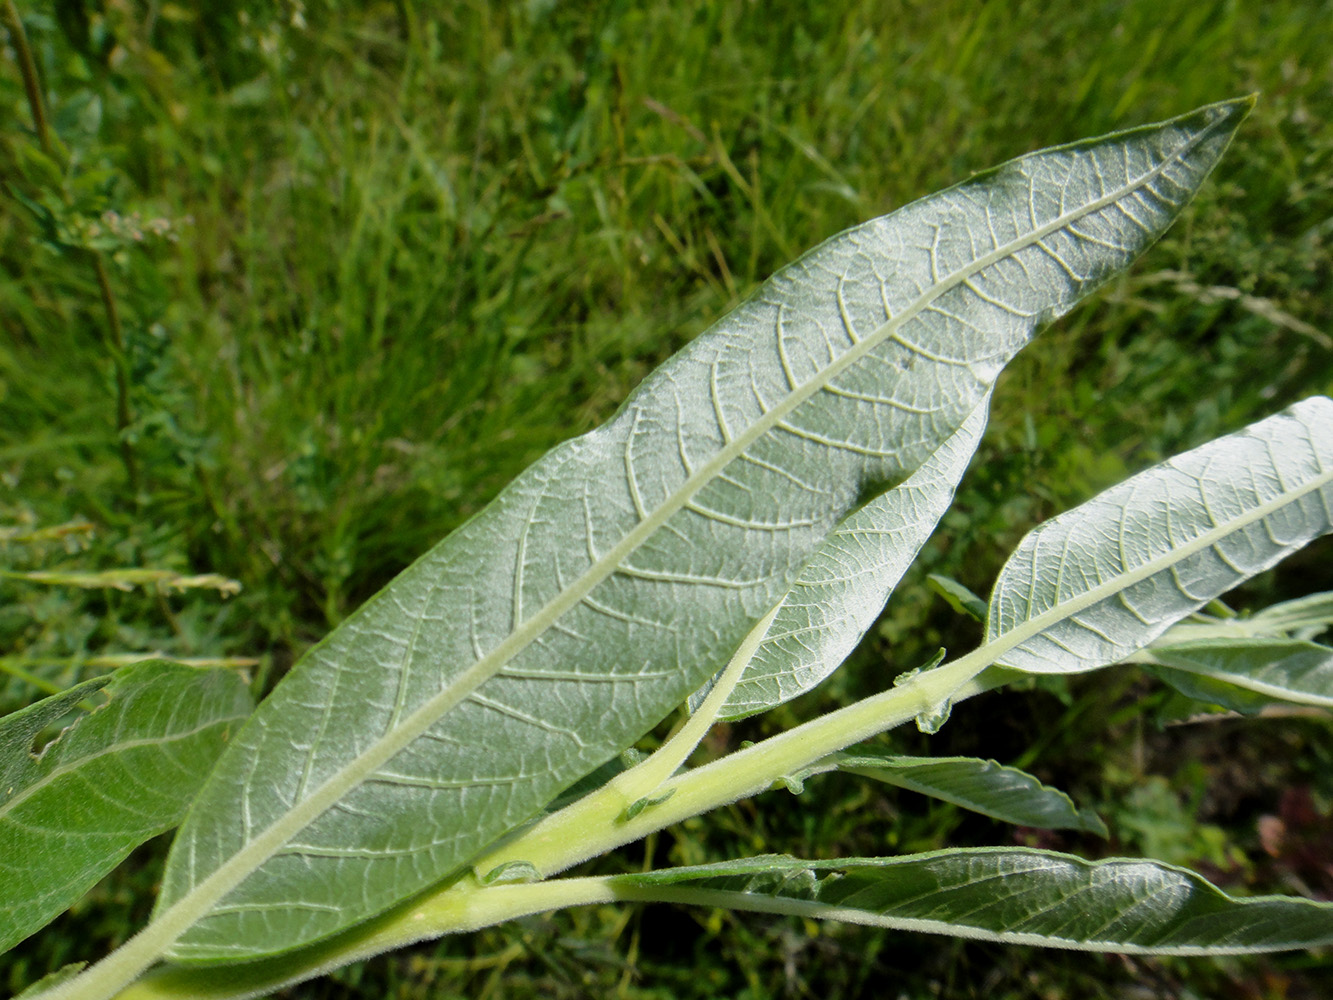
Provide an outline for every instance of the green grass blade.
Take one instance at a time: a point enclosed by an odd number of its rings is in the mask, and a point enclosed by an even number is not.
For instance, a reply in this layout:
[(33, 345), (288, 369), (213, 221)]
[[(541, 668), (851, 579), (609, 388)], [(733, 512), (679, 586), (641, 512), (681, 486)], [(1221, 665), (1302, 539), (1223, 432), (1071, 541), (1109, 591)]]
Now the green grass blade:
[(1333, 944), (1333, 904), (1289, 897), (1231, 898), (1195, 873), (1158, 862), (1122, 859), (1093, 862), (1053, 852), (1018, 849), (986, 848), (942, 851), (897, 858), (813, 862), (778, 856), (619, 877), (610, 880), (630, 898), (789, 914), (1001, 942), (1101, 952), (1170, 955), (1227, 955), (1322, 947)]
[[(165, 662), (144, 662), (87, 682), (0, 719), (0, 952), (6, 950), (60, 914), (142, 842), (176, 825), (222, 749), (227, 736), (248, 715), (252, 705), (246, 687), (233, 671), (204, 671)], [(98, 700), (100, 692), (108, 699), (35, 751), (34, 741), (86, 699)]]
[(154, 925), (132, 948), (200, 962), (253, 958), (316, 941), (369, 917), (457, 870), (486, 845), (536, 813), (562, 789), (636, 740), (721, 666), (758, 617), (773, 606), (832, 529), (865, 498), (903, 481), (959, 428), (1033, 331), (1125, 267), (1168, 226), (1218, 159), (1252, 102), (1241, 100), (1211, 106), (1169, 122), (1028, 156), (835, 237), (774, 276), (757, 294), (647, 379), (606, 426), (551, 451), (517, 479), (494, 503), (402, 574), (305, 657), (238, 736), (192, 808), (170, 856)]
[(1025, 538), (1002, 571), (991, 598), (986, 641), (1013, 643), (997, 663), (1031, 673), (1059, 673), (1089, 670), (1117, 662), (1151, 642), (1180, 619), (1333, 528), (1333, 400), (1314, 396), (1275, 416), (1162, 463), (1038, 527)]

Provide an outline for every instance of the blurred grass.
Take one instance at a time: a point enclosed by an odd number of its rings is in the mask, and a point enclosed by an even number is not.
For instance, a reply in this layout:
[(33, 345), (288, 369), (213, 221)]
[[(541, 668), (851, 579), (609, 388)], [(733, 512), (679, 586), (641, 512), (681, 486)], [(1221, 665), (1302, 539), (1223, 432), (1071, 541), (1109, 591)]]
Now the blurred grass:
[[(1008, 551), (1032, 525), (1144, 466), (1333, 385), (1333, 261), (1333, 5), (1325, 2), (825, 3), (808, 7), (745, 3), (244, 3), (210, 6), (67, 0), (21, 5), (56, 127), (83, 172), (109, 171), (104, 208), (170, 221), (180, 241), (148, 240), (114, 254), (112, 280), (125, 322), (141, 486), (128, 491), (119, 458), (113, 374), (96, 286), (78, 261), (39, 246), (36, 226), (12, 198), (0, 205), (0, 511), (9, 522), (53, 525), (85, 517), (97, 527), (91, 547), (0, 548), (17, 568), (152, 566), (241, 580), (240, 596), (62, 593), (0, 580), (0, 652), (50, 658), (50, 679), (72, 682), (84, 657), (149, 647), (181, 655), (261, 656), (281, 667), (488, 499), (544, 449), (605, 419), (641, 377), (793, 256), (836, 231), (1032, 149), (1170, 116), (1221, 98), (1259, 90), (1261, 103), (1188, 216), (1125, 278), (1047, 332), (1003, 377), (986, 443), (918, 572), (946, 572), (984, 594)], [(598, 910), (523, 923), (360, 966), (298, 996), (854, 996), (892, 984), (911, 995), (1116, 995), (1129, 982), (1210, 996), (1301, 995), (1308, 958), (1196, 964), (1096, 959), (659, 908), (632, 916)], [(1065, 705), (1041, 691), (964, 707), (939, 737), (896, 736), (905, 747), (1018, 759), (1038, 739), (1037, 770), (1096, 804), (1121, 802), (1147, 772), (1162, 771), (1179, 803), (1200, 802), (1200, 773), (1174, 775), (1181, 741), (1144, 728), (1151, 691), (1113, 675), (1072, 683)], [(1003, 840), (1010, 830), (880, 789), (829, 777), (793, 804), (778, 798), (734, 806), (656, 842), (657, 864), (771, 850), (826, 856)], [(958, 652), (973, 639), (968, 626), (909, 580), (866, 650), (824, 688), (774, 716), (718, 735), (734, 744), (875, 688), (945, 645)], [(1285, 783), (1310, 782), (1329, 801), (1327, 725), (1301, 720), (1255, 740), (1275, 755), (1246, 805), (1210, 818), (1253, 854), (1257, 811), (1272, 810)], [(94, 951), (132, 929), (131, 918), (72, 917), (10, 964), (11, 987), (75, 951)], [(21, 189), (28, 113), (18, 75), (7, 58), (0, 171)], [(1333, 586), (1326, 547), (1315, 548), (1247, 592), (1256, 601)], [(151, 852), (99, 892), (133, 910), (154, 878)], [(1161, 795), (1136, 807), (1150, 819), (1170, 805)]]

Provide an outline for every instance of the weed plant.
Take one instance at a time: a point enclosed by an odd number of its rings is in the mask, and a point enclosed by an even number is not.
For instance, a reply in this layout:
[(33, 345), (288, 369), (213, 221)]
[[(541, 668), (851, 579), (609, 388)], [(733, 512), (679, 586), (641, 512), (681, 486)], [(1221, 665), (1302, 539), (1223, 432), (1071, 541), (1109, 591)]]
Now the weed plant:
[[(256, 688), (554, 443), (604, 420), (640, 377), (815, 239), (1044, 142), (1166, 117), (1230, 93), (1262, 93), (1245, 138), (1150, 261), (1040, 339), (1005, 375), (991, 427), (953, 508), (917, 566), (984, 590), (1015, 543), (1036, 523), (1161, 458), (1243, 425), (1284, 400), (1333, 391), (1333, 106), (1325, 3), (824, 3), (807, 8), (725, 4), (236, 4), (227, 11), (85, 2), (20, 6), (55, 134), (68, 150), (66, 181), (44, 180), (27, 152), (38, 145), (12, 44), (5, 51), (0, 173), (0, 530), (92, 526), (34, 541), (0, 534), (0, 570), (151, 568), (239, 580), (242, 592), (64, 587), (0, 576), (0, 653), (45, 684), (66, 687), (97, 669), (91, 658), (141, 651), (260, 660)], [(1113, 996), (1129, 981), (1161, 994), (1292, 996), (1332, 984), (1308, 957), (1210, 961), (1089, 958), (663, 907), (632, 913), (595, 909), (530, 920), (376, 960), (299, 991), (304, 996), (855, 996), (891, 985), (910, 996)], [(1328, 720), (1293, 717), (1275, 729), (1224, 721), (1226, 752), (1177, 769), (1192, 728), (1158, 725), (1173, 712), (1166, 696), (1110, 673), (958, 711), (929, 752), (1001, 755), (1095, 804), (1121, 801), (1111, 852), (1166, 849), (1239, 890), (1314, 884), (1297, 859), (1264, 850), (1260, 819), (1281, 814), (1284, 788), (1308, 792), (1307, 838), (1332, 836)], [(815, 858), (995, 841), (993, 824), (905, 794), (831, 777), (803, 794), (819, 804), (788, 812), (739, 804), (598, 865), (687, 864), (776, 849)], [(904, 586), (868, 648), (818, 692), (716, 738), (734, 745), (883, 686), (883, 678), (974, 639), (971, 625), (921, 587)], [(31, 949), (0, 962), (0, 988), (16, 989), (73, 956), (112, 947), (144, 918), (160, 858), (151, 844)], [(116, 231), (102, 252), (124, 337), (117, 349), (87, 253), (53, 241), (27, 205), (47, 184), (64, 194), (70, 218)], [(1241, 596), (1255, 604), (1333, 586), (1333, 571), (1316, 555), (1292, 559)], [(7, 711), (35, 694), (11, 673), (0, 685)], [(127, 379), (126, 420), (118, 415), (118, 373)], [(925, 737), (898, 734), (903, 750), (924, 750)]]

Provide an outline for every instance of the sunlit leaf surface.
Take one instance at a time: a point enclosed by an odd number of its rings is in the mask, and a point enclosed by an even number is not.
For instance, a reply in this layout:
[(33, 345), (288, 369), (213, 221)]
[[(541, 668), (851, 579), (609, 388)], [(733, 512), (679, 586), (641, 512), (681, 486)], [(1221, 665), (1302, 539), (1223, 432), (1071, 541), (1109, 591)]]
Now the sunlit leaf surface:
[(1314, 396), (1275, 416), (1162, 463), (1038, 527), (1025, 538), (1002, 571), (991, 598), (986, 641), (1016, 642), (999, 660), (1002, 665), (1040, 674), (1089, 670), (1118, 661), (1151, 642), (1175, 622), (1333, 528), (1333, 400)]
[[(248, 691), (236, 673), (146, 661), (85, 683), (0, 719), (0, 953), (6, 950), (65, 910), (140, 843), (176, 825), (226, 742), (252, 708)], [(68, 727), (39, 746), (34, 745), (49, 726), (62, 722)], [(90, 702), (91, 712), (67, 718), (83, 702)]]
[(750, 299), (644, 381), (608, 425), (553, 450), (514, 481), (494, 503), (417, 562), (306, 656), (241, 732), (200, 795), (173, 847), (158, 908), (192, 924), (170, 952), (177, 960), (257, 957), (330, 936), (447, 876), (574, 781), (636, 740), (724, 664), (749, 627), (779, 600), (832, 530), (863, 501), (903, 482), (956, 433), (1034, 330), (1127, 265), (1168, 226), (1220, 156), (1250, 102), (1211, 106), (1177, 120), (1028, 156), (834, 237), (777, 274)]

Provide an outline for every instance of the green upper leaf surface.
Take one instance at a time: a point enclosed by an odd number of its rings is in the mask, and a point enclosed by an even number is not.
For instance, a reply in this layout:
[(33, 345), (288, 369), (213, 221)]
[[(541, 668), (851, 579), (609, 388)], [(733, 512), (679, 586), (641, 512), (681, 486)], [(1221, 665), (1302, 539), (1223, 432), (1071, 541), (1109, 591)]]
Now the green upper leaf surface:
[(1036, 528), (1024, 539), (1002, 571), (991, 598), (986, 641), (1012, 644), (997, 663), (1033, 673), (1061, 673), (1093, 669), (1121, 660), (1158, 637), (1175, 622), (1333, 528), (1333, 400), (1314, 396), (1275, 416), (1162, 463)]
[(1191, 697), (1247, 713), (1254, 712), (1273, 702), (1289, 702), (1333, 708), (1333, 648), (1301, 640), (1263, 637), (1240, 639), (1204, 639), (1151, 648), (1151, 660), (1159, 666), (1152, 672)]
[(170, 951), (176, 960), (247, 959), (312, 942), (364, 919), (453, 872), (491, 841), (538, 812), (558, 792), (641, 736), (721, 666), (756, 620), (773, 607), (832, 530), (865, 499), (904, 481), (956, 432), (1035, 329), (1126, 266), (1168, 226), (1220, 156), (1250, 102), (1218, 104), (1166, 123), (1028, 156), (832, 238), (771, 278), (754, 296), (646, 379), (608, 424), (549, 453), (516, 479), (491, 505), (402, 574), (304, 658), (237, 737), (190, 811), (168, 863), (158, 909), (192, 925)]
[(897, 755), (866, 749), (835, 754), (830, 763), (838, 769), (868, 777), (936, 798), (1008, 823), (1044, 829), (1076, 829), (1107, 837), (1106, 825), (1091, 810), (1078, 808), (1065, 793), (1044, 784), (1037, 778), (1017, 768), (1000, 765), (996, 761), (962, 757), (942, 758), (925, 758)]
[(984, 623), (987, 615), (987, 603), (957, 580), (937, 574), (930, 574), (927, 579), (928, 586), (948, 603), (952, 609), (977, 621)]
[(735, 862), (615, 877), (615, 882), (647, 899), (791, 914), (1012, 943), (1107, 952), (1189, 955), (1243, 954), (1333, 945), (1333, 904), (1286, 897), (1231, 898), (1193, 872), (1156, 862), (1121, 859), (1093, 862), (1052, 852), (990, 848), (942, 851), (897, 858), (813, 862), (773, 856)]
[[(205, 671), (169, 663), (145, 661), (85, 683), (0, 719), (0, 952), (9, 948), (65, 910), (140, 843), (176, 825), (221, 751), (228, 734), (248, 715), (252, 705), (247, 689), (235, 673), (221, 670)], [(46, 728), (62, 720), (84, 700), (104, 697), (108, 700), (77, 720), (35, 753), (34, 742)]]

